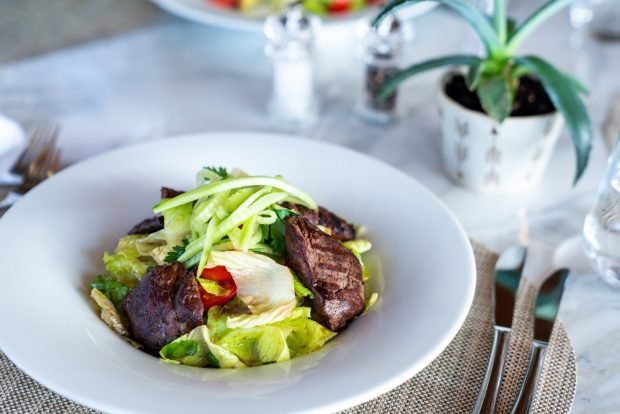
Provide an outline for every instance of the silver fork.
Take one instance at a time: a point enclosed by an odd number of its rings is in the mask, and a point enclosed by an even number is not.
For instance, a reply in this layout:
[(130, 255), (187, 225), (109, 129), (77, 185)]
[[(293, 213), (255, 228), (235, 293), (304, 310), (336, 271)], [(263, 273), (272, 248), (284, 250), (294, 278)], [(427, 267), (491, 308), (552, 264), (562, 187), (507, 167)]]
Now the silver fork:
[[(21, 183), (12, 189), (4, 199), (0, 201), (0, 209), (7, 209), (22, 197), (27, 192), (60, 169), (61, 165), (61, 151), (56, 147), (56, 143), (58, 132), (58, 126), (52, 128), (49, 136), (45, 136), (37, 139), (39, 141), (32, 146), (35, 150), (26, 149), (16, 164), (20, 168), (13, 168), (17, 171), (22, 172), (22, 179)], [(30, 161), (26, 165), (23, 160)]]
[(47, 152), (50, 148), (55, 146), (59, 131), (59, 127), (56, 123), (45, 121), (37, 124), (31, 134), (27, 145), (9, 172), (0, 183), (0, 187), (17, 186), (22, 184), (25, 176), (35, 161), (39, 158), (42, 153)]

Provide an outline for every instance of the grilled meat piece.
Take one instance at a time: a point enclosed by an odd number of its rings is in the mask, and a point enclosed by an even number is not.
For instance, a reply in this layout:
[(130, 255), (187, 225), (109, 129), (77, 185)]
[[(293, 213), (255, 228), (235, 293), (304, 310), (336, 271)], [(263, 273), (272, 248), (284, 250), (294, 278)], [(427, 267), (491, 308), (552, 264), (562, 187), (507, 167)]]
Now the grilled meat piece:
[(332, 236), (341, 241), (347, 241), (355, 239), (355, 229), (353, 225), (330, 211), (323, 207), (319, 207), (318, 211), (312, 210), (302, 205), (290, 203), (286, 203), (283, 205), (287, 208), (297, 212), (313, 225), (320, 226), (327, 228), (331, 231)]
[[(164, 228), (164, 220), (163, 216), (156, 216), (149, 218), (145, 219), (131, 228), (127, 234), (132, 235), (149, 234), (160, 230)], [(180, 191), (166, 187), (161, 187), (160, 192), (161, 198), (172, 198), (183, 193), (183, 191)]]
[(292, 216), (286, 220), (285, 239), (288, 258), (287, 263), (297, 274), (300, 279), (314, 294), (313, 304), (315, 310), (321, 318), (323, 323), (331, 330), (336, 331), (343, 329), (349, 320), (360, 313), (364, 307), (364, 292), (361, 266), (357, 258), (337, 240), (319, 229), (301, 216)]
[(319, 218), (319, 225), (330, 229), (332, 236), (341, 241), (349, 241), (355, 239), (356, 235), (354, 226), (350, 223), (323, 207), (320, 207), (318, 212)]
[(171, 264), (156, 267), (143, 277), (135, 288), (128, 294), (124, 304), (129, 323), (132, 338), (144, 346), (148, 352), (157, 355), (160, 349), (167, 344), (202, 323), (204, 310), (194, 275), (186, 270), (182, 263), (176, 262)]
[(286, 208), (293, 211), (297, 212), (299, 214), (309, 222), (317, 227), (319, 224), (319, 216), (318, 211), (315, 211), (302, 205), (288, 202), (281, 204)]
[(181, 191), (166, 187), (161, 187), (160, 192), (160, 196), (162, 199), (165, 198), (173, 198), (183, 193), (185, 191)]
[(154, 217), (148, 218), (135, 225), (129, 230), (128, 235), (138, 235), (149, 234), (160, 230), (164, 228), (164, 220), (163, 216), (156, 216)]

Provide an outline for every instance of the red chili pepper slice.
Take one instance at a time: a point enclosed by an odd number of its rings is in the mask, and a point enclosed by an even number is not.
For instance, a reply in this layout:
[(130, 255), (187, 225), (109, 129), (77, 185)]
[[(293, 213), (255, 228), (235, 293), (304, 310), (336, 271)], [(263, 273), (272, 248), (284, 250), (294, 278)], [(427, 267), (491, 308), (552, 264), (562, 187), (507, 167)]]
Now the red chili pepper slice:
[(237, 287), (231, 275), (224, 266), (219, 266), (212, 268), (205, 268), (200, 277), (204, 279), (214, 281), (228, 291), (223, 295), (215, 295), (204, 290), (204, 288), (199, 287), (200, 296), (205, 310), (213, 306), (222, 305), (230, 301), (237, 291)]
[(328, 5), (328, 9), (330, 13), (341, 13), (349, 11), (351, 8), (352, 3), (351, 0), (332, 0)]
[(238, 1), (236, 0), (206, 0), (207, 5), (208, 4), (212, 4), (216, 6), (225, 8), (230, 9), (236, 9), (238, 6)]

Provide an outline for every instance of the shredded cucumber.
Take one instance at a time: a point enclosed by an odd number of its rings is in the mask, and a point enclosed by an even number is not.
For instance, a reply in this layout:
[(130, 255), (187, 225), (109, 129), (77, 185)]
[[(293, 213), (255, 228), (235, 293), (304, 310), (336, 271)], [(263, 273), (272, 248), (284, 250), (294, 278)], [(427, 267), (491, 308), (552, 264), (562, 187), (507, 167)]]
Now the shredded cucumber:
[(252, 205), (244, 209), (240, 208), (231, 213), (226, 219), (221, 222), (216, 231), (215, 236), (218, 240), (223, 237), (234, 228), (237, 227), (250, 217), (260, 212), (273, 204), (281, 201), (286, 197), (286, 193), (280, 192), (277, 192), (268, 194), (255, 201)]
[(245, 251), (258, 251), (270, 254), (275, 253), (271, 247), (263, 242), (263, 226), (270, 226), (278, 221), (278, 216), (272, 209), (280, 203), (290, 201), (304, 205), (310, 208), (319, 208), (309, 195), (284, 181), (279, 177), (246, 176), (223, 178), (208, 170), (198, 174), (198, 178), (207, 184), (171, 199), (163, 200), (152, 209), (156, 212), (166, 211), (180, 205), (190, 205), (194, 203), (190, 220), (191, 238), (179, 260), (189, 267), (197, 265), (199, 274), (207, 264), (211, 251), (230, 249)]
[(298, 199), (305, 206), (314, 210), (318, 209), (317, 203), (306, 193), (292, 185), (281, 179), (271, 177), (259, 176), (248, 176), (250, 177), (232, 178), (228, 178), (220, 181), (216, 181), (179, 195), (171, 199), (163, 200), (152, 208), (154, 213), (159, 213), (171, 208), (201, 199), (220, 192), (247, 187), (260, 186), (270, 186), (283, 191)]
[(194, 236), (201, 235), (205, 233), (208, 221), (214, 216), (217, 210), (230, 194), (227, 190), (219, 193), (208, 199), (196, 204), (193, 210), (190, 222), (191, 229)]
[(205, 267), (210, 254), (212, 245), (214, 244), (215, 238), (215, 233), (218, 223), (217, 218), (212, 218), (209, 222), (204, 238), (203, 247), (198, 267), (197, 275), (201, 275), (204, 268)]
[(275, 212), (271, 210), (264, 210), (256, 215), (257, 221), (258, 224), (265, 225), (270, 225), (276, 222), (277, 220), (277, 216)]
[(222, 207), (229, 213), (233, 211), (239, 207), (247, 198), (259, 190), (261, 188), (255, 187), (250, 187), (248, 188), (243, 188), (234, 190), (228, 199), (224, 201)]
[(201, 252), (204, 242), (204, 235), (192, 241), (187, 245), (184, 253), (180, 256), (178, 260), (185, 263), (189, 268), (189, 259)]
[(249, 247), (251, 246), (251, 242), (255, 234), (258, 229), (257, 220), (257, 215), (253, 215), (244, 222), (240, 235), (239, 242), (239, 250), (244, 251), (248, 251)]

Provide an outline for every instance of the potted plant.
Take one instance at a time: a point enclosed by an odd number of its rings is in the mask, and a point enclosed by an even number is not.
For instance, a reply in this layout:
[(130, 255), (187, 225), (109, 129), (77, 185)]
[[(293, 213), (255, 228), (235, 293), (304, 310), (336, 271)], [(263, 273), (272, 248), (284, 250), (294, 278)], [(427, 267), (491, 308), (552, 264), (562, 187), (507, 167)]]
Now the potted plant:
[[(517, 56), (516, 52), (525, 39), (549, 17), (573, 0), (553, 0), (544, 5), (518, 26), (507, 18), (505, 0), (495, 0), (493, 16), (489, 17), (465, 0), (434, 0), (455, 10), (476, 30), (485, 48), (485, 56), (457, 55), (442, 57), (415, 64), (400, 71), (386, 82), (378, 98), (387, 98), (402, 81), (418, 73), (449, 65), (466, 67), (466, 71), (449, 71), (441, 80), (439, 87), (443, 161), (448, 172), (457, 182), (482, 193), (513, 193), (526, 191), (534, 186), (543, 174), (564, 121), (568, 126), (576, 154), (576, 169), (574, 184), (579, 180), (588, 162), (592, 139), (590, 120), (579, 94), (588, 92), (577, 80), (537, 56)], [(376, 28), (385, 16), (399, 9), (424, 0), (389, 0), (372, 23)]]

